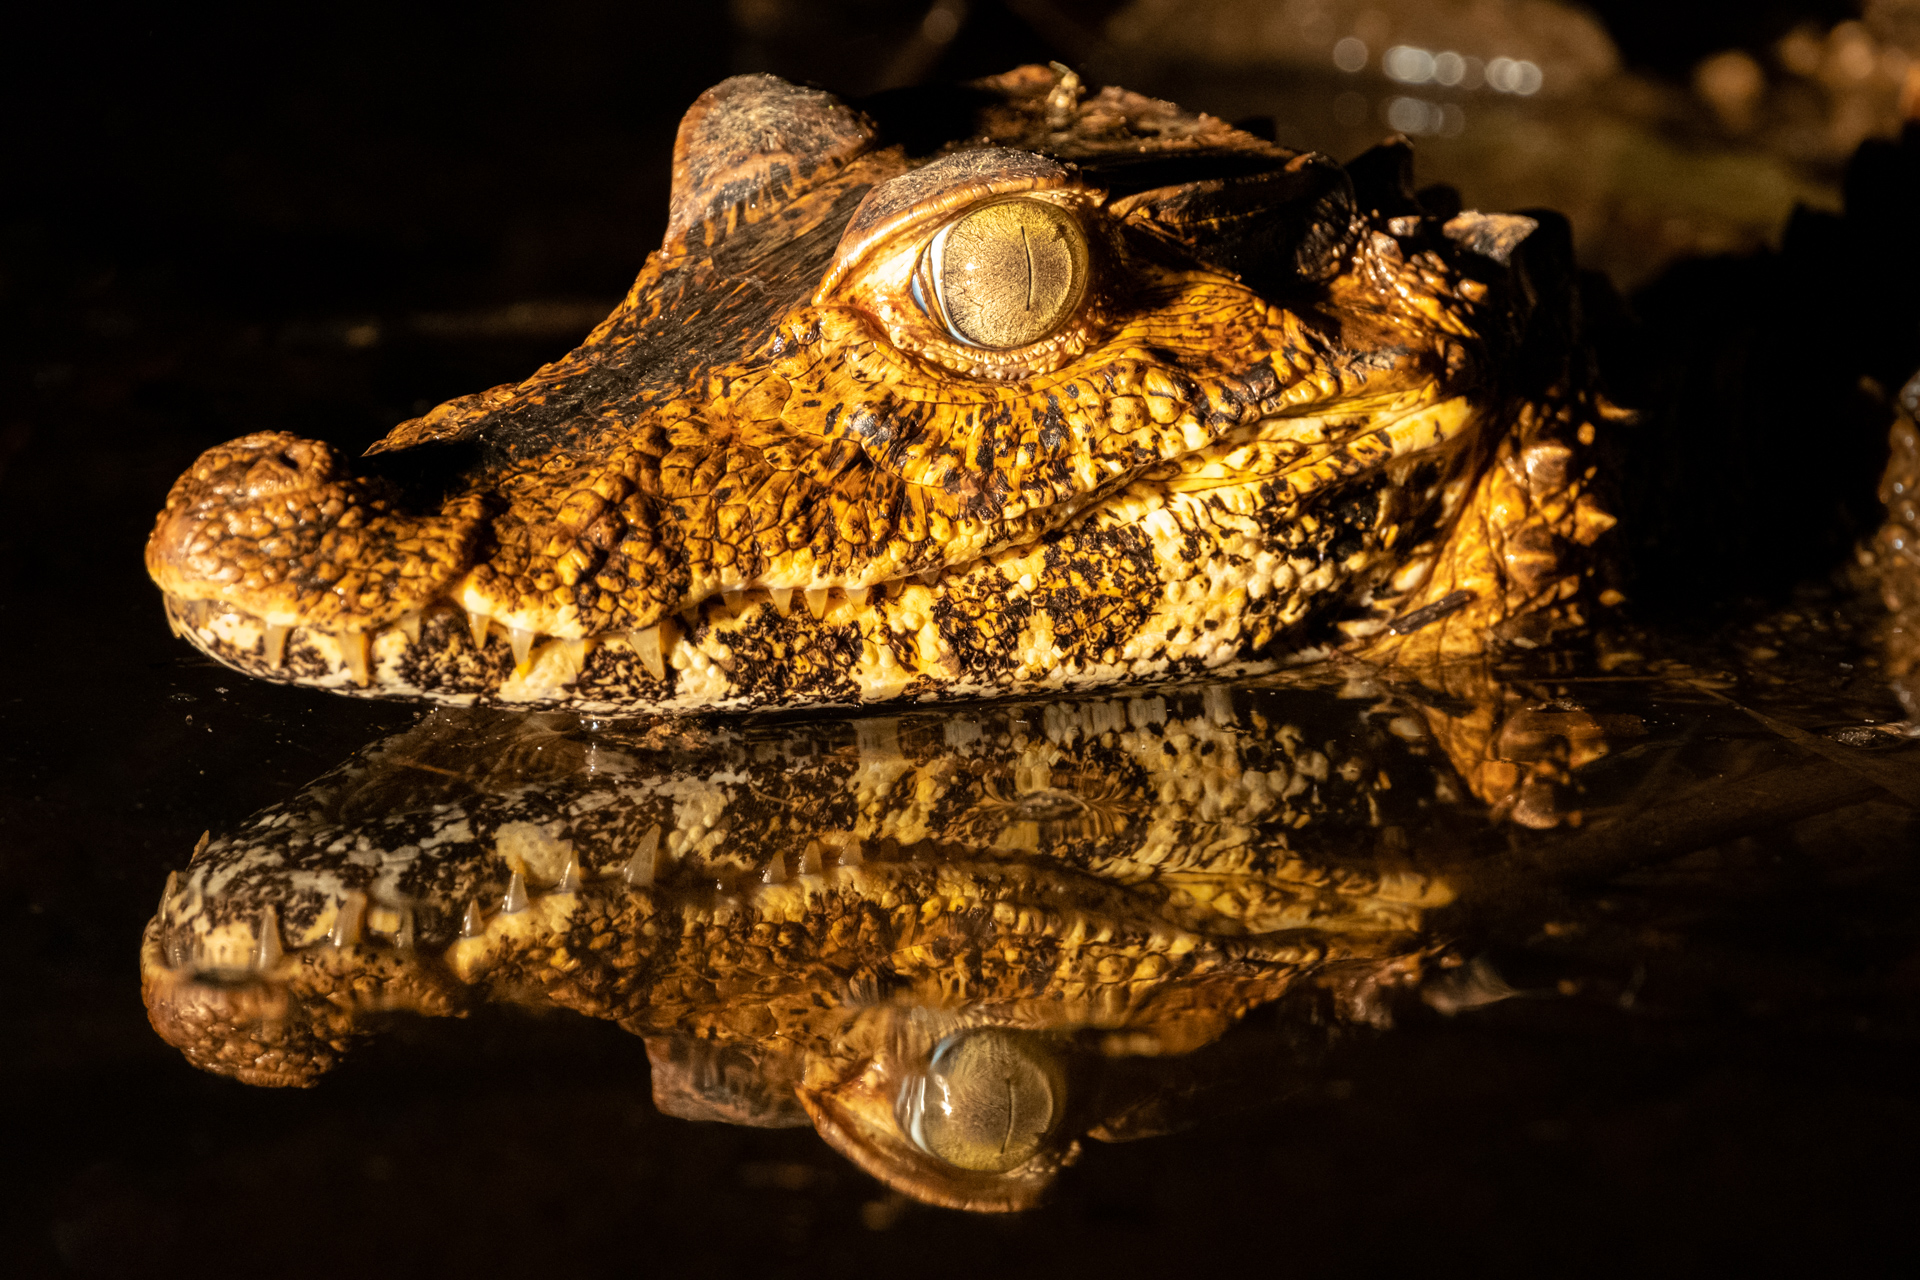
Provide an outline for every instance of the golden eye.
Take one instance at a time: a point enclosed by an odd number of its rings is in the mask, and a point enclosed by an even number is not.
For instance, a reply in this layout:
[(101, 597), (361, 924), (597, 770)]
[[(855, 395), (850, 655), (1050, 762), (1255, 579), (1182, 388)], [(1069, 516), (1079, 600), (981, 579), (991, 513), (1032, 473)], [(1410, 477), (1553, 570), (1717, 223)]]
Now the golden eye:
[(1056, 205), (1032, 199), (1009, 199), (979, 207), (943, 227), (928, 244), (913, 282), (915, 299), (958, 340), (973, 346), (1003, 350), (1027, 346), (1048, 336), (1073, 314), (1085, 290), (1089, 257), (1086, 239), (1073, 215)]
[(1030, 1159), (1058, 1120), (1061, 1087), (1056, 1066), (1038, 1037), (993, 1028), (951, 1036), (937, 1047), (924, 1074), (909, 1081), (900, 1098), (900, 1120), (914, 1143), (930, 1154), (958, 1168), (1001, 1173)]

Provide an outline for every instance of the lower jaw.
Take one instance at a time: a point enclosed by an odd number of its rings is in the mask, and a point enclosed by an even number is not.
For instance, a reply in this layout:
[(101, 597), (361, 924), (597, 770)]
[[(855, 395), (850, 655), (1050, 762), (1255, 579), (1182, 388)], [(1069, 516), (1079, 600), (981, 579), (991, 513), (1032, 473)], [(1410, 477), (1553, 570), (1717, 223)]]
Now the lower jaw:
[[(874, 639), (901, 639), (872, 606), (853, 603), (836, 591), (818, 621), (798, 612), (782, 615), (766, 592), (754, 591), (730, 603), (712, 602), (646, 631), (580, 639), (539, 639), (517, 653), (513, 637), (492, 626), (476, 644), (479, 627), (453, 603), (430, 606), (401, 626), (355, 636), (304, 628), (273, 628), (247, 612), (217, 602), (166, 601), (175, 631), (216, 661), (249, 677), (358, 697), (429, 702), (449, 706), (505, 706), (618, 716), (961, 700), (1175, 681), (1204, 673), (1252, 675), (1281, 665), (1278, 658), (1251, 656), (1257, 635), (1234, 622), (1207, 633), (1195, 627), (1185, 643), (1146, 657), (1113, 652), (1086, 660), (1008, 662), (990, 670), (970, 670), (952, 659), (921, 662), (911, 635), (903, 651)], [(764, 642), (766, 633), (800, 621), (797, 654), (814, 659), (774, 678), (737, 644), (744, 631)], [(1326, 649), (1309, 647), (1290, 655), (1295, 662), (1325, 655)]]

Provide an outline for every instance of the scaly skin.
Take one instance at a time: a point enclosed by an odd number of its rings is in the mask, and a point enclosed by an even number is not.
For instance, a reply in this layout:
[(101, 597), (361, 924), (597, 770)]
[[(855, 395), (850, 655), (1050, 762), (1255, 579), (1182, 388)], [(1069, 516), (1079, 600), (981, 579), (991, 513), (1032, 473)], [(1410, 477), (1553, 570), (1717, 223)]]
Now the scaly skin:
[(1890, 434), (1891, 456), (1878, 492), (1889, 513), (1886, 521), (1868, 552), (1868, 568), (1876, 573), (1881, 594), (1890, 613), (1885, 640), (1887, 672), (1911, 724), (1920, 724), (1920, 425), (1920, 378), (1919, 374), (1904, 387), (1898, 399), (1898, 413)]
[[(977, 85), (967, 141), (911, 158), (875, 124), (826, 95), (746, 76), (704, 94), (681, 125), (669, 233), (621, 306), (574, 352), (523, 382), (454, 401), (397, 428), (356, 468), (320, 443), (264, 433), (212, 449), (174, 486), (146, 553), (176, 627), (215, 658), (252, 675), (380, 696), (623, 712), (963, 698), (1151, 681), (1340, 647), (1383, 662), (1455, 658), (1581, 623), (1587, 547), (1613, 522), (1596, 502), (1591, 446), (1608, 413), (1589, 389), (1553, 249), (1525, 218), (1425, 216), (1404, 188), (1404, 143), (1369, 154), (1351, 172), (1118, 89), (1081, 101), (1074, 83), (1032, 67)], [(958, 344), (909, 298), (908, 280), (934, 230), (982, 200), (1019, 196), (1067, 208), (1087, 234), (1092, 262), (1085, 300), (1055, 334), (1003, 353)]]
[(154, 1026), (199, 1067), (261, 1085), (308, 1085), (395, 1013), (450, 1016), (489, 1000), (573, 1009), (648, 1037), (660, 1105), (678, 1114), (748, 1123), (806, 1123), (877, 1175), (922, 1198), (980, 1210), (1031, 1204), (1083, 1134), (1123, 1135), (1122, 1100), (1087, 1093), (1034, 1160), (992, 1177), (947, 1166), (904, 1138), (892, 1114), (899, 1091), (947, 1036), (990, 1027), (1034, 1036), (1079, 1063), (1198, 1053), (1256, 1006), (1317, 992), (1332, 1023), (1376, 1020), (1384, 990), (1417, 982), (1441, 952), (1423, 922), (1453, 896), (1447, 871), (1450, 775), (1411, 702), (1307, 699), (1285, 689), (1215, 687), (1198, 692), (984, 708), (850, 722), (584, 733), (570, 718), (441, 711), (206, 845), (169, 887), (142, 946), (143, 988)]

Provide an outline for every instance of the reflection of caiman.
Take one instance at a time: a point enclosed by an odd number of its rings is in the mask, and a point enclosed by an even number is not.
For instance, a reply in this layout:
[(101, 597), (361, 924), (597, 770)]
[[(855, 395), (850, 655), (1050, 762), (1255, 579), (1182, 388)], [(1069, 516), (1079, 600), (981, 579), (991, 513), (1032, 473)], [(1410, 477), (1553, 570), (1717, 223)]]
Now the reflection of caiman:
[(1193, 1055), (1260, 1004), (1308, 999), (1327, 1023), (1375, 1018), (1389, 991), (1448, 961), (1421, 931), (1424, 914), (1453, 897), (1444, 876), (1457, 780), (1441, 761), (1420, 708), (1398, 701), (1219, 686), (1205, 692), (1010, 706), (871, 721), (589, 733), (562, 718), (442, 711), (204, 847), (168, 890), (143, 946), (144, 990), (155, 1026), (200, 1066), (258, 1084), (309, 1084), (390, 1011), (450, 1015), (487, 999), (572, 1008), (647, 1036), (659, 1103), (677, 1115), (763, 1124), (806, 1123), (870, 1171), (921, 1198), (981, 1209), (1030, 1204), (1083, 1134), (1114, 1137), (1153, 1131), (1153, 1091), (1089, 1085), (1101, 1064)]
[(284, 433), (252, 435), (208, 451), (174, 487), (146, 554), (177, 627), (217, 659), (254, 675), (378, 695), (631, 711), (964, 697), (1141, 682), (1334, 645), (1376, 660), (1479, 654), (1492, 642), (1533, 643), (1591, 608), (1585, 549), (1613, 523), (1594, 496), (1595, 435), (1607, 427), (1576, 342), (1564, 231), (1532, 220), (1422, 205), (1409, 190), (1410, 152), (1396, 141), (1342, 167), (1115, 88), (1084, 98), (1074, 77), (1027, 67), (943, 100), (857, 112), (826, 95), (760, 76), (731, 79), (696, 102), (678, 134), (669, 231), (624, 302), (575, 352), (521, 383), (462, 398), (398, 427), (359, 465)]
[[(1788, 693), (1851, 728), (1842, 740), (1816, 737), (1726, 697), (1727, 683), (1675, 665), (1657, 695), (1648, 680), (1589, 683), (1583, 709), (1557, 678), (1520, 688), (1462, 681), (1446, 694), (1317, 670), (1210, 688), (839, 720), (582, 727), (572, 716), (442, 710), (201, 847), (169, 884), (142, 946), (143, 989), (154, 1026), (200, 1067), (256, 1084), (309, 1085), (393, 1014), (455, 1015), (491, 1002), (572, 1009), (646, 1037), (659, 1106), (685, 1118), (815, 1126), (830, 1143), (897, 1188), (938, 1203), (1001, 1209), (1032, 1203), (1081, 1137), (1142, 1137), (1225, 1104), (1268, 1102), (1354, 1023), (1383, 1024), (1410, 995), (1446, 1011), (1503, 993), (1476, 958), (1489, 938), (1639, 930), (1564, 886), (1787, 828), (1804, 818), (1920, 801), (1914, 754), (1892, 735), (1859, 727), (1850, 695)], [(1488, 823), (1485, 802), (1520, 824)]]

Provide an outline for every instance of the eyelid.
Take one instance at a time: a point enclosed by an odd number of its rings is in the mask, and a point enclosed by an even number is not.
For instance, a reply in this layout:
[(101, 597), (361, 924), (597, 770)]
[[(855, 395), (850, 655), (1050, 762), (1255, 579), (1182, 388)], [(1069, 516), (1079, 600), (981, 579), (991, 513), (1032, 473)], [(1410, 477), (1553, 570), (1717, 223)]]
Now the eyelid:
[(816, 305), (824, 303), (844, 286), (865, 276), (873, 260), (889, 256), (890, 248), (922, 227), (954, 220), (981, 203), (1009, 196), (1054, 197), (1081, 203), (1104, 203), (1105, 193), (1082, 185), (1076, 167), (1033, 153), (1002, 147), (986, 147), (959, 151), (880, 183), (871, 189), (849, 219), (832, 262), (813, 298)]

